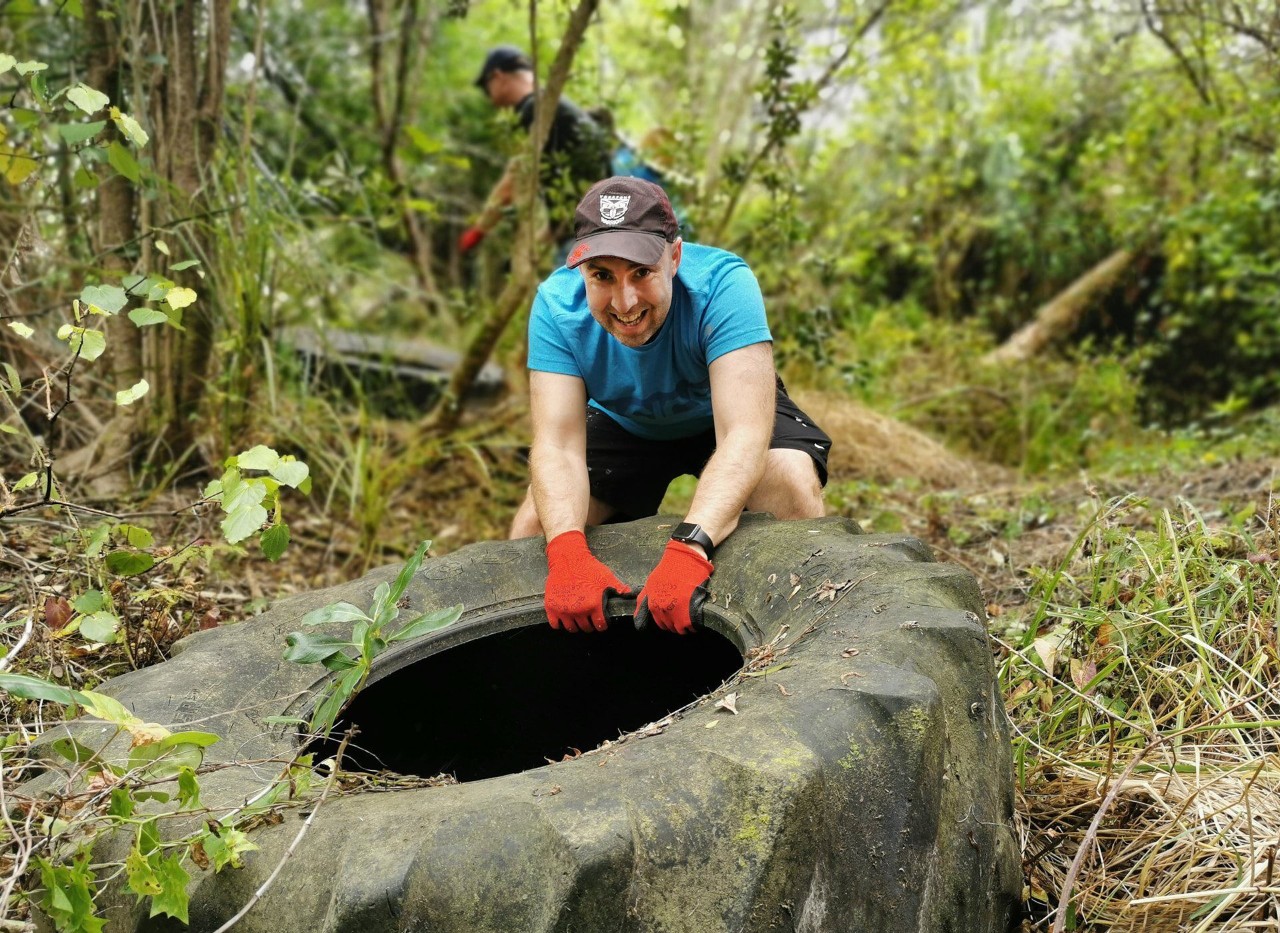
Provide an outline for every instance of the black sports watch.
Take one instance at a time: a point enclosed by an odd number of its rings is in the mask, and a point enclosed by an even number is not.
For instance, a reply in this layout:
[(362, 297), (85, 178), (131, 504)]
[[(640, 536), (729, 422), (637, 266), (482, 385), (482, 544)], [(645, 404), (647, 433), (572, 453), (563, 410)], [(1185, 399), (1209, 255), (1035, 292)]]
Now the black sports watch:
[(708, 534), (698, 524), (683, 522), (677, 525), (670, 536), (671, 540), (678, 541), (689, 544), (696, 544), (702, 547), (706, 553), (707, 559), (711, 559), (716, 546)]

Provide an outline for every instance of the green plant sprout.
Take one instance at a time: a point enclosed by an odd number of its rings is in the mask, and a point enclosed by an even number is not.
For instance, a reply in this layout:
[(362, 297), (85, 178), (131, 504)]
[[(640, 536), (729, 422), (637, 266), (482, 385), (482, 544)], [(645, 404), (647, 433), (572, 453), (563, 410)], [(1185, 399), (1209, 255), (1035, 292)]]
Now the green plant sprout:
[(387, 628), (398, 619), (401, 610), (399, 601), (421, 564), (432, 542), (423, 541), (391, 584), (384, 582), (376, 588), (372, 605), (367, 612), (346, 601), (328, 605), (305, 615), (301, 624), (312, 627), (333, 623), (354, 623), (350, 637), (346, 639), (296, 630), (288, 635), (284, 659), (300, 664), (320, 663), (340, 676), (329, 679), (320, 690), (308, 727), (313, 734), (328, 736), (341, 712), (366, 682), (376, 657), (392, 644), (409, 640), (453, 624), (462, 614), (463, 606), (457, 605), (420, 616), (393, 633), (385, 634)]

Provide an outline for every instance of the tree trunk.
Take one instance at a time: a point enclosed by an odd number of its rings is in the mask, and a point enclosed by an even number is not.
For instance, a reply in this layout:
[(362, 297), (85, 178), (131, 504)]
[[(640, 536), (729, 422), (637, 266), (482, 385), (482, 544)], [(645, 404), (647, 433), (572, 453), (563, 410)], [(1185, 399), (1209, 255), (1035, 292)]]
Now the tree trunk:
[(1096, 265), (1037, 311), (1033, 319), (1016, 332), (1002, 345), (985, 356), (982, 361), (987, 364), (1005, 364), (1027, 361), (1041, 353), (1050, 345), (1061, 341), (1076, 331), (1089, 307), (1109, 290), (1134, 261), (1136, 254), (1122, 248)]
[(553, 117), (575, 55), (582, 42), (587, 27), (599, 4), (599, 0), (580, 0), (570, 16), (569, 23), (549, 73), (545, 88), (539, 91), (535, 120), (529, 134), (530, 158), (517, 175), (516, 204), (520, 206), (511, 277), (482, 328), (465, 351), (463, 359), (453, 374), (448, 389), (429, 422), (429, 428), (446, 434), (456, 428), (461, 416), (462, 401), (512, 318), (531, 298), (537, 286), (535, 257), (538, 219), (536, 200), (538, 185), (538, 159), (550, 132)]

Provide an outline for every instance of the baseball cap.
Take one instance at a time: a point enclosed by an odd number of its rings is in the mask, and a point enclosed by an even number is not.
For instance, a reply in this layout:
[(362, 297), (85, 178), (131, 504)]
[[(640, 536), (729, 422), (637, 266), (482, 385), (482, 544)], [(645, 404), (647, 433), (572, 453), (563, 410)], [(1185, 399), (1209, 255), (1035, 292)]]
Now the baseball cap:
[(628, 176), (615, 176), (594, 184), (577, 206), (574, 219), (574, 241), (566, 262), (570, 269), (594, 257), (615, 257), (647, 265), (655, 263), (661, 258), (666, 245), (677, 238), (679, 226), (667, 196), (661, 187), (651, 182)]
[(476, 86), (484, 90), (490, 77), (497, 71), (510, 72), (521, 70), (532, 70), (532, 63), (520, 48), (508, 45), (500, 45), (489, 50), (479, 75), (475, 82)]

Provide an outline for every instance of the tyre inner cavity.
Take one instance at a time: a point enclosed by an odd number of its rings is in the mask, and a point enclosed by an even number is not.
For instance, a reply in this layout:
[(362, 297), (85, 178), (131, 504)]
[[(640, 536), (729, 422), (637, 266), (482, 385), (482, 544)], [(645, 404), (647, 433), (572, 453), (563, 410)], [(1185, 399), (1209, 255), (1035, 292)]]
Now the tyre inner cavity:
[(318, 762), (333, 754), (349, 723), (360, 729), (344, 756), (345, 770), (373, 772), (384, 770), (424, 777), (449, 774), (464, 782), (524, 771), (586, 751), (661, 719), (714, 689), (743, 666), (741, 654), (728, 639), (706, 628), (684, 637), (664, 632), (652, 625), (637, 633), (629, 620), (615, 620), (604, 633), (573, 634), (551, 629), (544, 619), (538, 624), (480, 638), (412, 663), (363, 689), (333, 730), (334, 739), (311, 746)]

